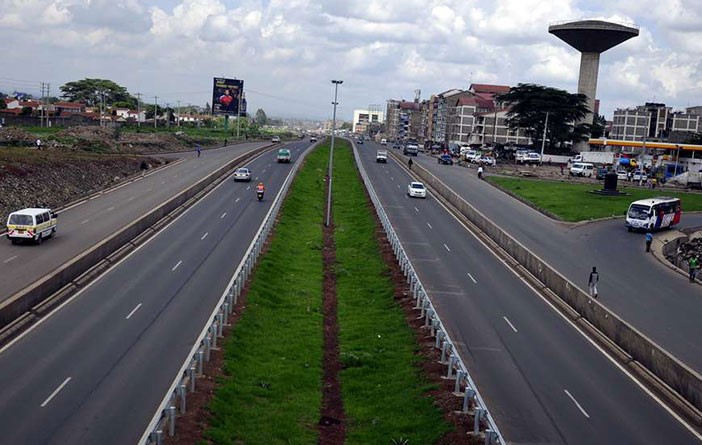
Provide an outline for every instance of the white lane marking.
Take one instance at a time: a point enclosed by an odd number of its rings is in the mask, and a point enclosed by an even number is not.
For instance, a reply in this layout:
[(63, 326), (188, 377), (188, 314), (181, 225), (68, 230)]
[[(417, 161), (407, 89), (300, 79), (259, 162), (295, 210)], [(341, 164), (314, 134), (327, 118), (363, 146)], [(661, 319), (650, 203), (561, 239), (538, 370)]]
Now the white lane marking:
[(137, 197), (133, 196), (129, 198), (128, 197), (128, 201), (129, 201), (133, 200)]
[(64, 380), (62, 384), (57, 388), (49, 396), (49, 397), (39, 406), (43, 408), (69, 383), (71, 379), (71, 377), (69, 377)]
[(429, 228), (432, 229), (434, 228), (429, 224), (431, 223), (426, 222), (428, 223), (426, 223)]
[(646, 386), (590, 337), (583, 332), (579, 326), (558, 309), (532, 285), (506, 262), (487, 246), (484, 241), (478, 237), (457, 217), (441, 202), (437, 201), (446, 211), (450, 215), (471, 235), (480, 243), (500, 262), (504, 265), (507, 270), (519, 279), (529, 288), (548, 306), (552, 309), (554, 313), (569, 325), (587, 342), (594, 348), (614, 366), (618, 369), (671, 416), (698, 440), (702, 442), (702, 435), (693, 426), (674, 411)]
[(418, 213), (419, 213), (419, 209), (416, 207), (414, 207), (415, 211)]
[(240, 197), (238, 197), (237, 199), (236, 197), (235, 203), (239, 201), (240, 199)]
[(87, 219), (83, 221), (80, 223), (82, 225), (87, 223), (91, 220), (89, 219)]
[(174, 271), (182, 264), (182, 260), (180, 260), (172, 269), (172, 271)]
[(393, 181), (394, 181), (394, 177), (391, 176), (391, 178), (389, 178)]
[(207, 231), (201, 238), (201, 240), (204, 240), (208, 235)]
[(266, 169), (262, 170), (262, 173), (265, 173), (266, 171)]
[(578, 402), (571, 394), (568, 390), (564, 389), (564, 391), (569, 398), (571, 399), (581, 412), (586, 418), (590, 418), (589, 414), (588, 414)]
[(249, 190), (251, 186), (249, 186), (251, 185), (247, 186), (246, 190)]
[(400, 185), (397, 185), (397, 188), (400, 189), (401, 189)]
[(109, 207), (107, 210), (107, 211), (111, 211), (115, 209), (115, 207)]
[(161, 184), (165, 184), (166, 183), (165, 179), (164, 181), (161, 181)]
[(450, 252), (451, 251), (449, 247), (445, 244), (443, 244), (446, 249), (446, 250)]
[(130, 319), (133, 314), (142, 306), (142, 303), (139, 303), (126, 317), (126, 319)]
[(518, 331), (506, 316), (501, 317), (505, 320), (505, 321), (511, 328), (516, 334)]
[(227, 214), (225, 211), (221, 216), (220, 218), (223, 219)]
[(477, 284), (477, 282), (473, 276), (469, 273), (467, 273), (468, 277), (473, 281), (473, 283)]
[(5, 264), (6, 264), (10, 262), (18, 257), (18, 255), (16, 255), (11, 257), (10, 257), (2, 262), (4, 263)]
[(255, 179), (253, 180), (258, 181), (259, 179), (259, 177), (255, 177)]
[(149, 188), (145, 191), (147, 192), (151, 192), (152, 190), (152, 188)]

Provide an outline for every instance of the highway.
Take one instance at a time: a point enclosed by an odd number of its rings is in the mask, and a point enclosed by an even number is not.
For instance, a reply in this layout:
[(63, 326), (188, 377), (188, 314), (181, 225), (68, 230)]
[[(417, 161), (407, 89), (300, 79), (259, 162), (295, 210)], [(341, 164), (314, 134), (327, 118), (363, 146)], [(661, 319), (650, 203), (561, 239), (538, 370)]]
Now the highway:
[[(236, 183), (228, 179), (172, 223), (41, 322), (0, 351), (0, 442), (10, 444), (134, 444), (141, 436), (221, 295), (291, 168), (290, 164), (276, 164), (274, 150), (249, 162), (255, 180), (250, 183)], [(310, 142), (301, 141), (287, 144), (295, 162)], [(192, 171), (213, 153), (207, 152), (199, 159), (189, 159), (182, 164), (183, 171)], [(258, 178), (264, 181), (267, 191), (263, 203), (256, 200), (254, 186)], [(164, 170), (165, 177), (175, 175), (174, 171)], [(117, 195), (112, 193), (106, 199), (115, 200)]]
[(564, 443), (573, 444), (618, 443), (627, 444), (650, 443), (687, 444), (699, 442), (700, 438), (657, 402), (594, 344), (582, 335), (534, 291), (492, 254), (431, 196), (425, 200), (408, 198), (405, 190), (411, 178), (393, 160), (384, 165), (375, 163), (376, 144), (358, 146), (363, 162), (382, 203), (429, 295), (505, 438), (510, 443)]
[[(587, 292), (587, 280), (592, 266), (597, 266), (600, 276), (599, 301), (696, 371), (702, 373), (702, 324), (702, 287), (690, 284), (687, 279), (662, 265), (651, 255), (645, 254), (644, 237), (642, 233), (629, 233), (625, 228), (623, 219), (612, 219), (577, 225), (561, 223), (553, 220), (478, 178), (476, 169), (441, 165), (433, 158), (421, 154), (413, 160), (431, 172), (478, 210), (577, 285)], [(702, 226), (702, 214), (684, 214), (681, 226)], [(368, 148), (374, 150), (381, 146), (369, 143)]]
[(230, 146), (223, 148), (204, 151), (201, 157), (197, 158), (194, 152), (169, 155), (185, 158), (188, 162), (180, 162), (149, 173), (142, 179), (128, 183), (59, 213), (57, 235), (40, 245), (25, 244), (13, 246), (6, 238), (0, 245), (0, 302), (29, 285), (74, 257), (104, 239), (130, 222), (168, 200), (233, 159), (253, 149), (264, 146), (269, 142), (256, 142)]

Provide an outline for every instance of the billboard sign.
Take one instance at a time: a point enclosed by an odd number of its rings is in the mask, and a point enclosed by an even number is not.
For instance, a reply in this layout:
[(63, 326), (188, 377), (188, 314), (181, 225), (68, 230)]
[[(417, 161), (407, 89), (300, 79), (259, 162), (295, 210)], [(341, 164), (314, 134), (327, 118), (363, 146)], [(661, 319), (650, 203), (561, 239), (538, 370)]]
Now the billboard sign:
[(234, 116), (242, 111), (245, 113), (245, 109), (241, 109), (242, 105), (245, 107), (241, 100), (243, 92), (243, 80), (222, 78), (214, 78), (212, 106), (212, 115), (229, 115)]

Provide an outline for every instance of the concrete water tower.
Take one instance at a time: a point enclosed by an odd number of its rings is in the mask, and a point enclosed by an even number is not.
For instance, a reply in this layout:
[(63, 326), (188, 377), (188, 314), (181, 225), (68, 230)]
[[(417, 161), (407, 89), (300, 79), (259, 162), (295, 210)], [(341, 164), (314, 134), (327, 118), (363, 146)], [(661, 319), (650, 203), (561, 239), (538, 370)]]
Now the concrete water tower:
[(590, 113), (575, 124), (587, 123), (593, 124), (593, 114), (596, 95), (600, 54), (605, 51), (631, 38), (638, 36), (640, 30), (636, 27), (597, 20), (583, 20), (571, 22), (559, 22), (549, 26), (549, 33), (553, 34), (574, 48), (581, 52), (581, 59), (578, 86), (578, 93), (587, 95), (587, 103)]

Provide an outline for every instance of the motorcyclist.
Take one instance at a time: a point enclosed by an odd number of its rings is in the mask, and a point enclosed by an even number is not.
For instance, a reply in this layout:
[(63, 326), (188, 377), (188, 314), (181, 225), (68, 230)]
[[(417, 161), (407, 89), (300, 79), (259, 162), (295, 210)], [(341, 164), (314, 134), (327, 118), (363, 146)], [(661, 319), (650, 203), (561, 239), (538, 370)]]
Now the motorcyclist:
[(482, 177), (483, 171), (483, 167), (481, 164), (478, 168), (478, 178), (481, 179)]
[(265, 187), (263, 183), (261, 182), (260, 181), (256, 187), (256, 191), (259, 192), (265, 192)]

